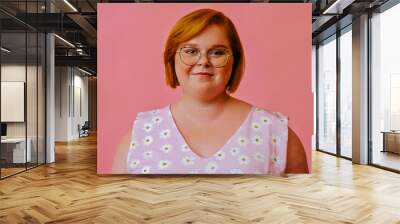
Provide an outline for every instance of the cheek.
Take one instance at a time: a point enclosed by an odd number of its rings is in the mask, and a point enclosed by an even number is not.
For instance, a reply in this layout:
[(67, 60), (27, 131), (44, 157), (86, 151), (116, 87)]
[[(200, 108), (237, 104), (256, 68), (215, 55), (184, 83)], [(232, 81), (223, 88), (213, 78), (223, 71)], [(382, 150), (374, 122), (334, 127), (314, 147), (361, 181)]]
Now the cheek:
[(233, 70), (233, 65), (232, 63), (228, 63), (228, 65), (227, 66), (220, 69), (219, 72), (219, 73), (224, 80), (229, 80), (230, 77)]
[(175, 70), (177, 77), (180, 82), (182, 82), (182, 80), (187, 79), (187, 75), (189, 74), (191, 67), (183, 64), (178, 57), (175, 57)]

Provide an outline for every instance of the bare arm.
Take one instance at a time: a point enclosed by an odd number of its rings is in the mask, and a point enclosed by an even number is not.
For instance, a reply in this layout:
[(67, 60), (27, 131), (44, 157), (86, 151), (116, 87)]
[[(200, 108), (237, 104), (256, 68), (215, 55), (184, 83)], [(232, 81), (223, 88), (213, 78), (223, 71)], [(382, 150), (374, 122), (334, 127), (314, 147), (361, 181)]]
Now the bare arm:
[(129, 150), (130, 138), (132, 133), (132, 129), (129, 129), (128, 131), (123, 137), (118, 145), (116, 154), (115, 154), (113, 162), (112, 173), (115, 174), (123, 174), (127, 173), (126, 161), (128, 152)]
[(309, 173), (306, 156), (304, 148), (299, 138), (295, 132), (289, 127), (288, 134), (287, 156), (287, 161), (285, 173)]

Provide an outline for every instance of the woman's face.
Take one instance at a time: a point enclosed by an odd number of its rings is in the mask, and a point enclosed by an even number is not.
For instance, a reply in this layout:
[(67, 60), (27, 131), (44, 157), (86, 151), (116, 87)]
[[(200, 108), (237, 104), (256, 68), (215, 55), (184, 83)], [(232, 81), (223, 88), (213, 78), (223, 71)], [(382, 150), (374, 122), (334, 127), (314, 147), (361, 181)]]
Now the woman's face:
[[(199, 34), (186, 42), (185, 42), (178, 46), (178, 51), (184, 51), (175, 53), (175, 69), (178, 80), (183, 90), (184, 94), (188, 94), (202, 100), (209, 100), (225, 92), (226, 86), (232, 73), (233, 61), (232, 50), (231, 50), (229, 41), (224, 29), (217, 25), (211, 25)], [(200, 55), (200, 59), (196, 60), (196, 55)], [(224, 53), (227, 59), (225, 62), (224, 59)]]

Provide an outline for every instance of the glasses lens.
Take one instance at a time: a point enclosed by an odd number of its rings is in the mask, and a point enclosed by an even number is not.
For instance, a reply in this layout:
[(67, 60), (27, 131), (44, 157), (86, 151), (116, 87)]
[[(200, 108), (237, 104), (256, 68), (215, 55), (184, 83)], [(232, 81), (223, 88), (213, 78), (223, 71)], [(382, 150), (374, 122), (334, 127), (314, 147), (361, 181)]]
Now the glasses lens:
[(189, 47), (185, 47), (180, 50), (180, 56), (183, 62), (184, 63), (188, 65), (192, 65), (196, 64), (200, 57), (200, 52), (198, 49)]
[[(220, 49), (221, 48), (215, 48), (217, 49), (212, 49), (208, 51), (208, 59), (213, 66), (216, 67), (221, 67), (225, 66), (229, 58), (229, 54), (228, 50), (224, 48)], [(191, 47), (184, 47), (179, 51), (180, 57), (181, 59), (184, 64), (189, 65), (191, 66), (196, 64), (199, 60), (201, 56), (201, 53), (199, 49)]]
[(218, 49), (213, 49), (208, 52), (209, 57), (211, 64), (215, 67), (221, 67), (225, 66), (228, 60), (229, 55), (227, 50), (224, 48), (220, 49), (216, 48)]

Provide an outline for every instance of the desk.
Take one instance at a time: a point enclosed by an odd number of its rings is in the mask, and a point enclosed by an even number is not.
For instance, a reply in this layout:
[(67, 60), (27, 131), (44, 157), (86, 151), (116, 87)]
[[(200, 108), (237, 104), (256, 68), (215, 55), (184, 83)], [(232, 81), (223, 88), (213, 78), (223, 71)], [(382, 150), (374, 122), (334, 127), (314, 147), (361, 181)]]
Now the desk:
[[(20, 163), (31, 162), (31, 146), (32, 142), (30, 138), (27, 138), (27, 143), (28, 141), (26, 153), (25, 155), (25, 138), (7, 138), (5, 139), (1, 139), (2, 151), (1, 153), (3, 158), (5, 158), (7, 162), (12, 163)], [(6, 156), (12, 154), (12, 160), (11, 160), (11, 156)], [(4, 153), (6, 155), (3, 157)], [(27, 158), (27, 161), (24, 160)], [(10, 157), (10, 158), (6, 158), (6, 157)]]
[(390, 152), (400, 154), (400, 132), (398, 131), (384, 131), (380, 133), (383, 133), (383, 151), (381, 152)]

